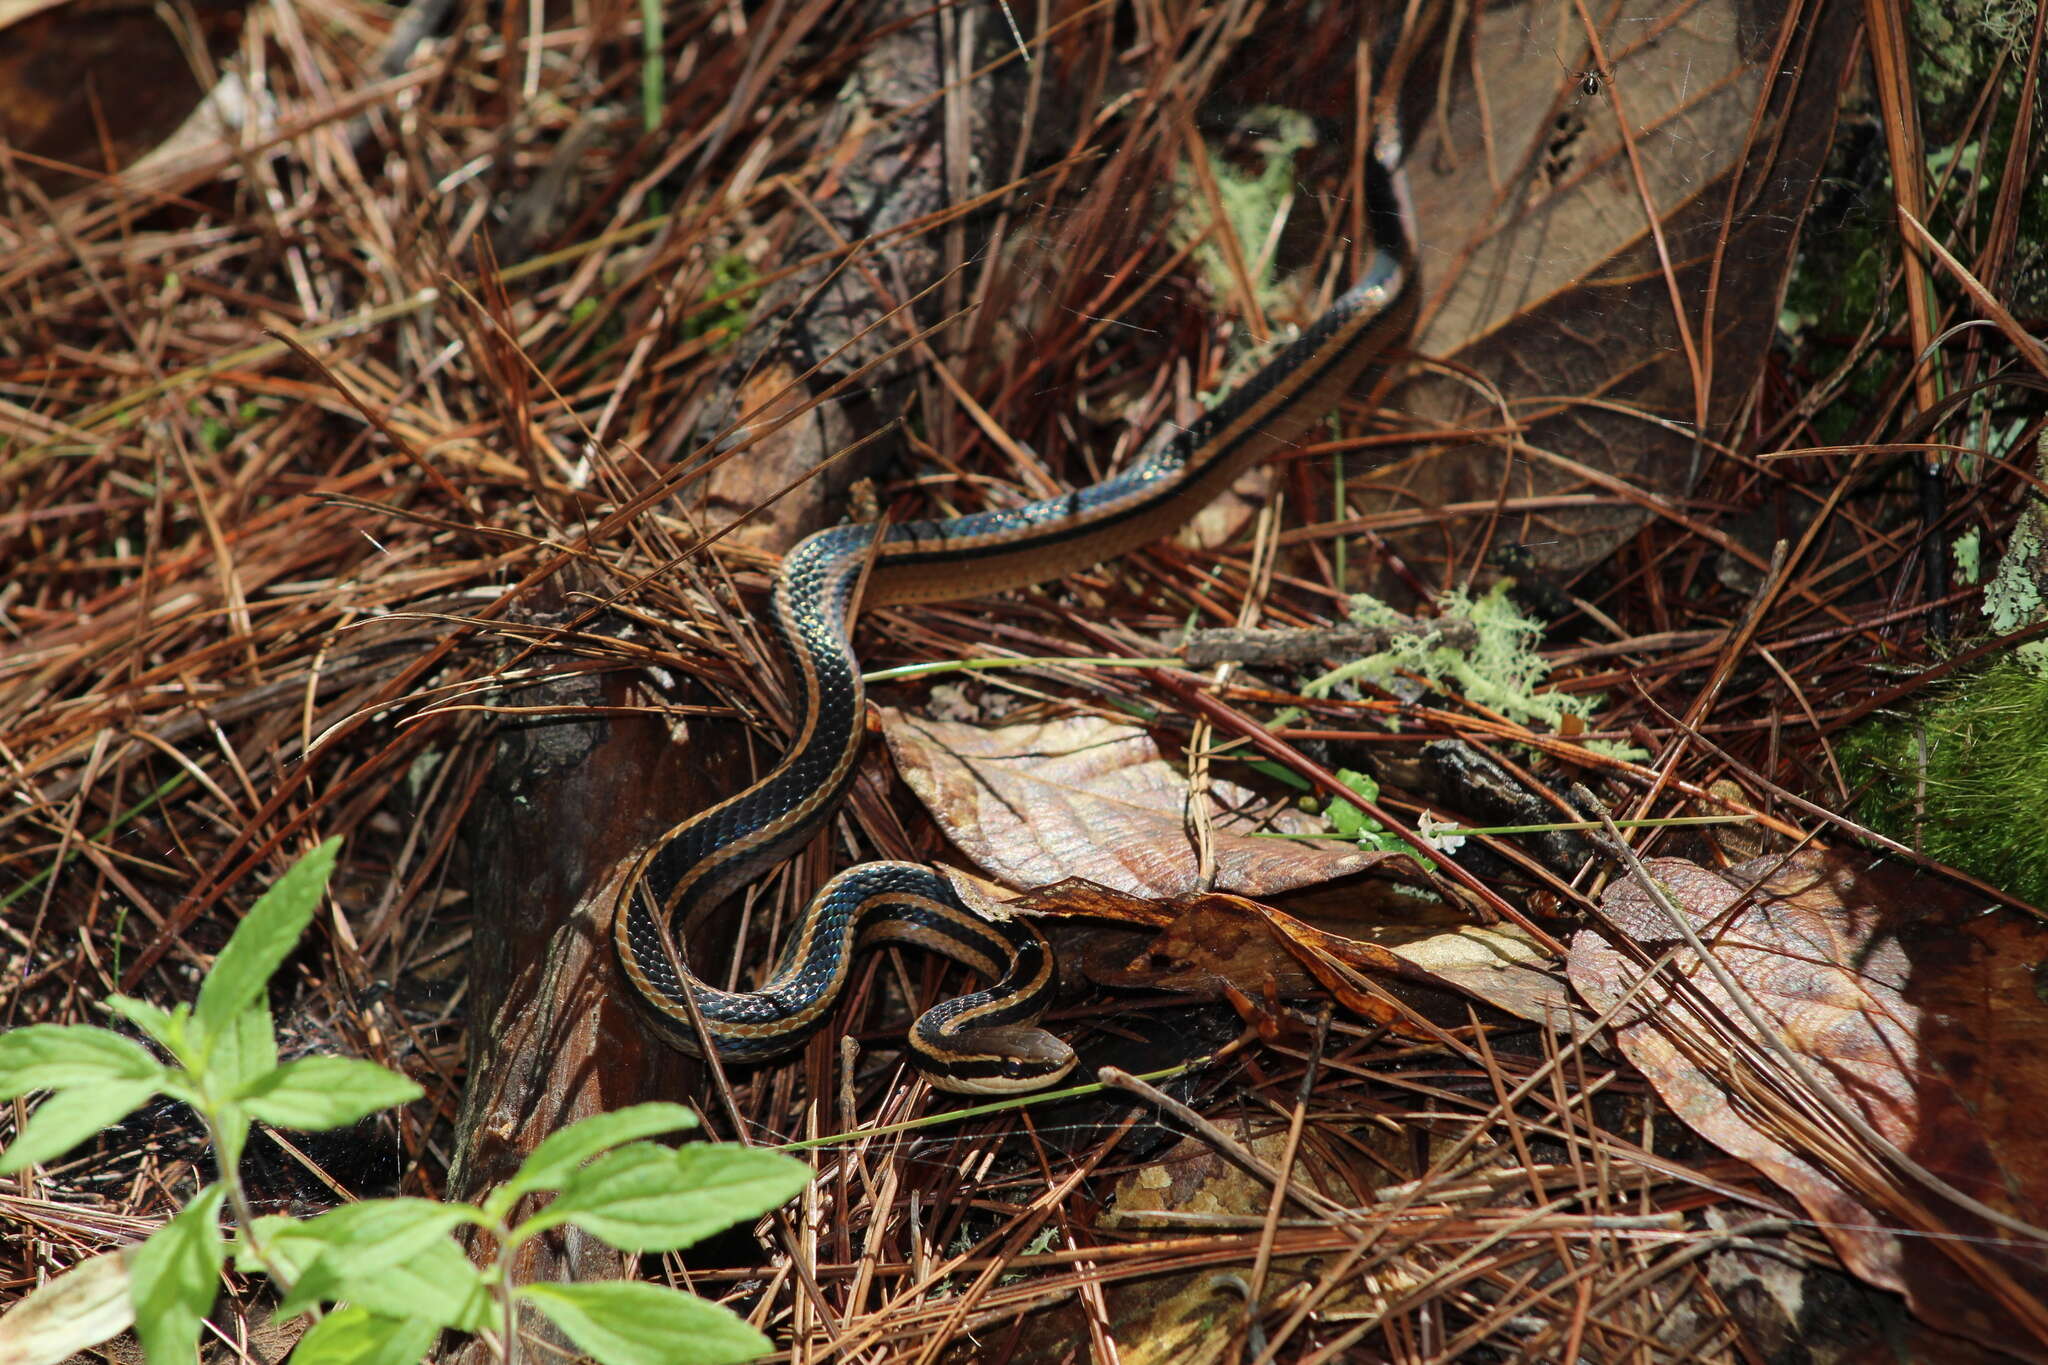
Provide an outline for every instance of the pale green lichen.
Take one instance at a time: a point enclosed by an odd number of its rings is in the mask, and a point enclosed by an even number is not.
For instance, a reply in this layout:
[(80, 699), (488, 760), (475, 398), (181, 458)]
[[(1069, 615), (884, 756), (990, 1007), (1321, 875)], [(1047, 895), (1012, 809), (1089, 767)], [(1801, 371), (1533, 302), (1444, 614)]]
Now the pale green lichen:
[[(1295, 155), (1316, 141), (1313, 119), (1301, 111), (1262, 105), (1247, 111), (1246, 117), (1267, 129), (1257, 146), (1263, 165), (1256, 175), (1241, 170), (1228, 158), (1213, 148), (1208, 161), (1225, 223), (1220, 228), (1233, 234), (1252, 273), (1259, 307), (1269, 311), (1279, 304), (1266, 243), (1295, 186)], [(1220, 293), (1234, 287), (1236, 277), (1211, 228), (1211, 202), (1193, 168), (1184, 162), (1176, 172), (1177, 197), (1184, 209), (1173, 230), (1177, 246), (1207, 234), (1193, 254), (1202, 271)]]
[[(2044, 590), (2048, 590), (2048, 506), (2036, 495), (2017, 518), (2002, 559), (1985, 591), (1983, 609), (1992, 633), (2004, 636), (2048, 618), (2048, 599), (2044, 599)], [(2044, 680), (2048, 680), (2048, 641), (2037, 640), (2021, 645), (2014, 651), (2023, 664)], [(2038, 446), (2037, 474), (2048, 473), (2048, 433), (2044, 433)]]
[(2034, 23), (2035, 0), (1922, 0), (1911, 10), (1919, 39), (1916, 75), (1922, 89), (1932, 99), (1975, 96), (1993, 57), (2001, 53), (2023, 52)]
[(1973, 586), (1982, 579), (1982, 536), (1979, 530), (1974, 528), (1952, 541), (1951, 552), (1955, 567), (1952, 575), (1956, 583), (1963, 586)]
[[(1438, 603), (1440, 623), (1471, 625), (1477, 638), (1470, 650), (1445, 643), (1441, 630), (1419, 634), (1403, 629), (1386, 650), (1352, 661), (1304, 685), (1306, 695), (1321, 697), (1348, 680), (1367, 682), (1399, 695), (1414, 688), (1400, 676), (1407, 673), (1516, 721), (1555, 731), (1575, 730), (1590, 722), (1602, 699), (1542, 688), (1551, 667), (1536, 650), (1544, 630), (1542, 622), (1521, 613), (1508, 597), (1505, 580), (1478, 598), (1460, 590), (1447, 593)], [(1351, 598), (1352, 620), (1365, 626), (1406, 627), (1408, 619), (1368, 595)], [(1587, 748), (1619, 757), (1640, 757), (1642, 751), (1611, 742), (1591, 741)]]

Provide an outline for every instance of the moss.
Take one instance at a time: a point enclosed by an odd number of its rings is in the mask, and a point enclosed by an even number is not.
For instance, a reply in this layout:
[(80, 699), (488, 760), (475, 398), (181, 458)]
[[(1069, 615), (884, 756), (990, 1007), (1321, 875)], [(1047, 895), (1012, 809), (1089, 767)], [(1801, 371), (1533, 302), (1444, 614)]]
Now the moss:
[(1913, 715), (1865, 724), (1842, 744), (1839, 755), (1846, 770), (1874, 775), (1858, 801), (1858, 813), (1872, 827), (2036, 904), (2048, 904), (2048, 681), (2014, 658), (2006, 658), (1984, 671), (1947, 686)]
[(710, 279), (701, 296), (706, 304), (727, 294), (732, 295), (715, 306), (687, 315), (681, 322), (682, 335), (692, 338), (712, 333), (712, 350), (719, 350), (730, 344), (744, 326), (749, 312), (761, 292), (756, 284), (759, 273), (741, 252), (728, 251), (713, 261)]

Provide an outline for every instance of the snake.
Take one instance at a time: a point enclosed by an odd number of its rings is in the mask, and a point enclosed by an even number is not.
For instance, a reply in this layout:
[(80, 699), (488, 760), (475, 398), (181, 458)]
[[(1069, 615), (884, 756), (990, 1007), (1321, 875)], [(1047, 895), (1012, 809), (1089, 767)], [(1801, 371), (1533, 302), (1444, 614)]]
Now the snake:
[(1374, 239), (1354, 284), (1289, 345), (1199, 420), (1122, 471), (1091, 485), (1024, 505), (939, 519), (834, 526), (808, 536), (785, 556), (773, 585), (770, 620), (795, 670), (797, 734), (777, 765), (751, 787), (681, 821), (645, 848), (627, 878), (612, 928), (619, 963), (662, 1039), (696, 1056), (714, 1048), (721, 1064), (762, 1062), (792, 1051), (824, 1023), (850, 979), (855, 952), (872, 945), (901, 943), (951, 956), (993, 984), (939, 1004), (917, 1017), (906, 1035), (910, 1059), (935, 1088), (961, 1094), (1002, 1095), (1040, 1089), (1065, 1077), (1077, 1063), (1069, 1045), (1036, 1025), (1058, 991), (1055, 956), (1039, 930), (1021, 919), (996, 919), (970, 908), (940, 872), (921, 864), (891, 860), (859, 864), (831, 878), (812, 898), (768, 978), (752, 991), (719, 990), (688, 970), (669, 933), (796, 852), (833, 814), (851, 783), (865, 728), (865, 697), (851, 632), (855, 607), (957, 600), (1039, 583), (1115, 558), (1171, 534), (1257, 462), (1294, 448), (1413, 324), (1416, 268), (1404, 188), (1383, 153), (1366, 158), (1366, 205)]

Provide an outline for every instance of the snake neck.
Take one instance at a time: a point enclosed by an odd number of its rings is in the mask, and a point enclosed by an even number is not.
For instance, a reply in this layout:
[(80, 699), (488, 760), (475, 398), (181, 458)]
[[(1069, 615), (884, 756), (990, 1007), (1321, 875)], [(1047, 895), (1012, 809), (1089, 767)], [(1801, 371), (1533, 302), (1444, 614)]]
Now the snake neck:
[(841, 526), (808, 536), (788, 557), (773, 594), (772, 619), (785, 655), (795, 666), (794, 712), (803, 726), (783, 758), (760, 783), (688, 819), (664, 836), (646, 866), (634, 899), (677, 929), (800, 849), (831, 814), (852, 778), (863, 729), (864, 690), (849, 637), (847, 616), (864, 557), (858, 552), (874, 534), (870, 526)]

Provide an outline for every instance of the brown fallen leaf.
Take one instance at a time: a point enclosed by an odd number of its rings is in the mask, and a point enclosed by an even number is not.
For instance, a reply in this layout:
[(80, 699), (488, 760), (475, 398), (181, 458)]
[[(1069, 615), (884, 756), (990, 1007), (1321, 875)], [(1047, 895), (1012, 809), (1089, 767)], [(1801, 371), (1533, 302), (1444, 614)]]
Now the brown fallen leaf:
[[(920, 718), (884, 707), (880, 719), (898, 771), (952, 841), (990, 875), (1011, 887), (1032, 888), (1076, 877), (1129, 895), (1166, 898), (1198, 892), (1196, 848), (1187, 821), (1189, 786), (1142, 728), (1089, 716), (991, 728)], [(1260, 811), (1261, 797), (1220, 779), (1211, 784), (1218, 890), (1264, 896), (1360, 872), (1396, 855), (1368, 853), (1346, 845), (1254, 837), (1255, 829), (1301, 834), (1322, 829), (1321, 821), (1288, 809), (1268, 818)]]
[(1237, 996), (1246, 1000), (1298, 996), (1319, 988), (1354, 1012), (1410, 1037), (1440, 1040), (1441, 1025), (1370, 977), (1393, 978), (1480, 1001), (1520, 1017), (1556, 1027), (1586, 1023), (1557, 976), (1539, 966), (1544, 954), (1507, 925), (1417, 934), (1410, 925), (1365, 932), (1385, 936), (1385, 942), (1330, 932), (1268, 905), (1237, 896), (1210, 894), (1165, 901), (1139, 898), (1070, 880), (1006, 901), (1005, 909), (1052, 915), (1076, 915), (1156, 928), (1156, 936), (1119, 962), (1103, 952), (1090, 953), (1083, 964), (1086, 976), (1102, 985)]
[(1591, 1019), (1574, 1001), (1563, 978), (1544, 949), (1514, 924), (1501, 923), (1493, 925), (1470, 925), (1417, 937), (1396, 938), (1391, 931), (1367, 931), (1402, 959), (1426, 971), (1438, 981), (1515, 1016), (1561, 1030), (1586, 1031)]
[[(1323, 1321), (1357, 1320), (1383, 1307), (1390, 1295), (1410, 1289), (1421, 1274), (1403, 1259), (1374, 1273), (1339, 1277), (1329, 1284), (1321, 1274), (1330, 1253), (1347, 1245), (1343, 1229), (1308, 1225), (1290, 1202), (1275, 1238), (1273, 1259), (1255, 1291), (1247, 1274), (1256, 1249), (1243, 1242), (1236, 1258), (1202, 1257), (1176, 1273), (1108, 1280), (1102, 1288), (1107, 1330), (1124, 1365), (1213, 1365), (1252, 1358), (1245, 1348), (1248, 1325), (1311, 1299)], [(1098, 1225), (1143, 1237), (1199, 1236), (1213, 1244), (1233, 1236), (1253, 1242), (1266, 1224), (1273, 1187), (1231, 1163), (1200, 1140), (1189, 1138), (1118, 1178)], [(1290, 1163), (1285, 1136), (1244, 1131), (1232, 1136), (1269, 1170), (1290, 1170), (1290, 1186), (1341, 1205), (1352, 1205), (1370, 1172), (1338, 1168), (1325, 1152), (1305, 1143)], [(1057, 1299), (1027, 1319), (1008, 1358), (1027, 1361), (1072, 1359), (1073, 1343), (1086, 1333), (1076, 1304)], [(1410, 1135), (1363, 1124), (1343, 1149), (1373, 1148), (1389, 1165), (1413, 1157)], [(1256, 1291), (1257, 1308), (1246, 1301)]]
[(0, 143), (34, 158), (13, 162), (13, 169), (58, 195), (79, 187), (79, 175), (42, 164), (41, 158), (78, 167), (90, 175), (124, 165), (170, 136), (207, 93), (194, 73), (191, 43), (204, 44), (215, 62), (232, 55), (242, 29), (246, 0), (211, 0), (174, 12), (137, 0), (0, 0)]
[(1808, 850), (1784, 867), (1766, 857), (1717, 873), (1680, 859), (1653, 859), (1647, 867), (1798, 1064), (1765, 1046), (1728, 992), (1694, 955), (1655, 898), (1632, 877), (1612, 885), (1603, 903), (1612, 926), (1654, 954), (1672, 950), (1674, 962), (1630, 998), (1643, 968), (1594, 930), (1583, 931), (1572, 944), (1569, 979), (1595, 1009), (1615, 1009), (1620, 1046), (1679, 1116), (1717, 1145), (1752, 1163), (1794, 1194), (1851, 1269), (1871, 1282), (1904, 1292), (1913, 1311), (1930, 1324), (2025, 1358), (2048, 1361), (2048, 1241), (1979, 1216), (1873, 1148), (1812, 1093), (1818, 1085), (1918, 1167), (2025, 1228), (2048, 1220), (2048, 1009), (2037, 990), (2036, 964), (2048, 959), (2048, 931), (1950, 884), (1868, 857)]
[[(1523, 542), (1543, 566), (1571, 570), (1601, 559), (1650, 514), (1637, 488), (1664, 499), (1686, 492), (1710, 455), (1697, 439), (1719, 440), (1743, 411), (1768, 347), (1782, 281), (1827, 150), (1856, 6), (1796, 0), (1704, 0), (1682, 6), (1647, 0), (1576, 9), (1539, 0), (1476, 7), (1447, 63), (1453, 82), (1423, 113), (1408, 168), (1424, 243), (1425, 301), (1414, 352), (1448, 363), (1403, 382), (1386, 406), (1448, 431), (1498, 432), (1510, 420), (1519, 433), (1445, 442), (1359, 486), (1354, 506), (1379, 517), (1402, 553), (1441, 555), (1445, 530), (1439, 507), (1486, 519), (1506, 510), (1497, 539)], [(1417, 508), (1430, 509), (1426, 528), (1402, 531)], [(1783, 53), (1776, 44), (1789, 14), (1797, 22)], [(1550, 498), (1523, 512), (1511, 500)]]

